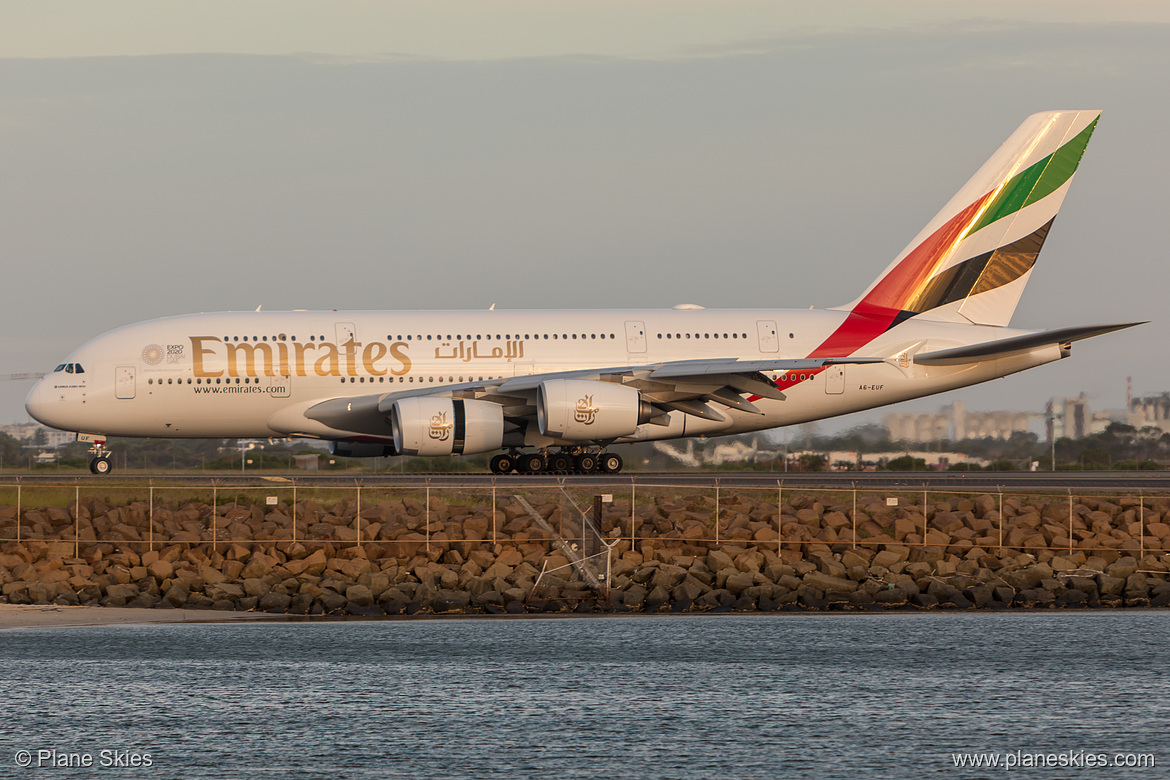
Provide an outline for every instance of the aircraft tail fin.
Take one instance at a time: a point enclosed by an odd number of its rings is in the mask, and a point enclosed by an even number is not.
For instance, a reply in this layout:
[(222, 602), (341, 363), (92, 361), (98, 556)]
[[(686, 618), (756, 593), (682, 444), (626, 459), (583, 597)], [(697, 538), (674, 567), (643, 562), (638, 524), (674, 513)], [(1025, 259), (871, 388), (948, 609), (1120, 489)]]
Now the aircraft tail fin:
[(936, 320), (1007, 326), (1099, 117), (1099, 110), (1041, 112), (1028, 117), (1024, 122), (856, 301), (840, 308), (859, 315), (889, 319), (888, 328), (913, 316)]

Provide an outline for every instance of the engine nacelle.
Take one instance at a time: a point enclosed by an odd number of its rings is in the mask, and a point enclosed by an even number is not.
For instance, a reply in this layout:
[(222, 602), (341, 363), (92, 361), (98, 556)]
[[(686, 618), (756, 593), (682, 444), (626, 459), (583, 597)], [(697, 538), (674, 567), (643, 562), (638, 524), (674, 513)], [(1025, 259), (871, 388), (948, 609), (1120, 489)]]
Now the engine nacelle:
[(371, 457), (387, 457), (397, 455), (394, 446), (389, 444), (356, 442), (343, 442), (335, 441), (330, 444), (330, 453), (340, 457), (366, 458)]
[(391, 427), (396, 450), (402, 455), (437, 456), (456, 454), (471, 454), (501, 449), (504, 426), (502, 406), (489, 402), (425, 396), (401, 399), (392, 405), (390, 415)]
[(648, 402), (644, 402), (636, 389), (618, 384), (585, 380), (550, 380), (539, 385), (537, 407), (539, 430), (544, 436), (572, 441), (606, 440), (631, 435), (640, 423), (657, 414)]

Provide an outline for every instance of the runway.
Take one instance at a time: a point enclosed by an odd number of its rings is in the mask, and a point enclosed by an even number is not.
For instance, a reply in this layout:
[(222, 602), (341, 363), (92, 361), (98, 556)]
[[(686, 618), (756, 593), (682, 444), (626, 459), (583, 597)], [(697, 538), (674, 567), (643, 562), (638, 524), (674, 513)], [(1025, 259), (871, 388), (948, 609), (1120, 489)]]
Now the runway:
[(783, 487), (890, 489), (1012, 490), (1016, 491), (1032, 489), (1077, 491), (1088, 489), (1137, 492), (1170, 490), (1170, 471), (960, 472), (829, 472), (825, 473), (684, 471), (680, 472), (635, 472), (589, 475), (501, 475), (466, 473), (371, 474), (361, 473), (317, 473), (291, 472), (254, 474), (206, 474), (200, 473), (126, 474), (108, 476), (44, 474), (6, 476), (0, 479), (0, 485), (82, 484), (91, 486), (127, 484), (184, 485), (199, 484), (233, 486), (291, 483), (301, 486), (336, 487), (358, 485), (373, 487), (502, 488), (574, 486), (579, 487), (709, 487), (742, 488)]

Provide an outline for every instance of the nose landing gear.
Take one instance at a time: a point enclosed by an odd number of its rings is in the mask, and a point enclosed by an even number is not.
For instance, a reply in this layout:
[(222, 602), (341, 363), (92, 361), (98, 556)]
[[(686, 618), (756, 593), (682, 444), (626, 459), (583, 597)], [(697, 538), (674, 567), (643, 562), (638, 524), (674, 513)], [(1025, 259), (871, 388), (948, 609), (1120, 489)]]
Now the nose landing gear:
[(96, 475), (106, 475), (112, 471), (112, 452), (105, 447), (106, 441), (105, 436), (78, 433), (78, 441), (91, 443), (89, 453), (92, 457), (89, 464), (90, 472)]

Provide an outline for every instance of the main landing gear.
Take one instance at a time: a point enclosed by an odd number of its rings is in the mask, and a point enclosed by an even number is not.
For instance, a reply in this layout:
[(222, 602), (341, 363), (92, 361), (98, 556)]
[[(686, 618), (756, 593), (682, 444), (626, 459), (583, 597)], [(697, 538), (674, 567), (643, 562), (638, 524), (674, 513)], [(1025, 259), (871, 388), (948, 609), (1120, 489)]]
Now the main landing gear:
[(490, 469), (493, 474), (506, 474), (514, 472), (527, 475), (548, 474), (558, 474), (562, 475), (599, 473), (614, 474), (622, 471), (623, 463), (622, 457), (614, 453), (582, 451), (574, 452), (561, 451), (548, 453), (537, 452), (531, 453), (504, 453), (491, 458)]

